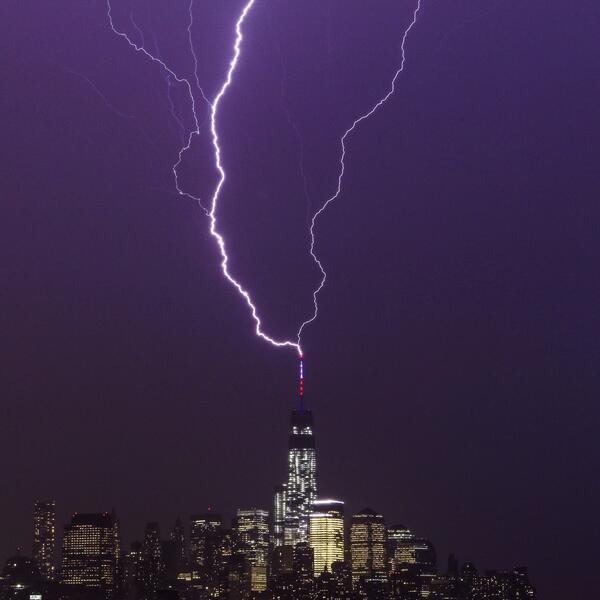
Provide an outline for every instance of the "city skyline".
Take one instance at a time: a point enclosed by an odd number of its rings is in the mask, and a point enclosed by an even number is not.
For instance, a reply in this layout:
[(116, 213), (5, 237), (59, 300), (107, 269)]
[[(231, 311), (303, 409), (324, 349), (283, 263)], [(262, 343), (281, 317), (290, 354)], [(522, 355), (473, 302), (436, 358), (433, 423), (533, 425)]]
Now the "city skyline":
[[(382, 515), (395, 535), (433, 541), (438, 556), (473, 560), (479, 569), (527, 565), (542, 600), (583, 597), (595, 586), (599, 451), (600, 339), (598, 323), (600, 188), (597, 124), (599, 3), (556, 1), (522, 3), (424, 0), (404, 48), (406, 61), (392, 98), (347, 137), (342, 194), (318, 217), (315, 240), (328, 282), (319, 294), (319, 318), (302, 332), (306, 405), (315, 412), (318, 444), (316, 497), (344, 502), (345, 522), (367, 507)], [(3, 73), (0, 199), (0, 462), (5, 479), (0, 500), (0, 556), (10, 556), (19, 544), (30, 557), (34, 500), (54, 499), (57, 539), (74, 511), (117, 512), (123, 540), (143, 540), (148, 522), (159, 524), (161, 542), (169, 541), (176, 515), (201, 517), (211, 505), (228, 526), (238, 509), (274, 510), (273, 487), (288, 483), (288, 427), (298, 390), (298, 354), (293, 347), (275, 348), (257, 337), (248, 305), (223, 276), (222, 258), (207, 216), (197, 202), (176, 192), (173, 166), (195, 125), (188, 87), (113, 32), (104, 1), (0, 2)], [(235, 73), (215, 115), (226, 179), (219, 193), (217, 224), (227, 243), (230, 273), (248, 289), (266, 331), (276, 339), (294, 340), (299, 325), (313, 312), (313, 292), (321, 277), (310, 252), (310, 221), (338, 187), (341, 136), (386, 93), (403, 57), (403, 36), (414, 15), (417, 0), (256, 0), (243, 25), (244, 42)], [(217, 184), (211, 102), (222, 89), (244, 0), (194, 0), (190, 27), (190, 0), (110, 0), (115, 26), (191, 83), (199, 129), (177, 170), (180, 187), (209, 203)], [(155, 526), (148, 529), (147, 557), (157, 550)], [(575, 537), (579, 552), (555, 542)], [(335, 525), (323, 516), (324, 532)]]
[[(187, 541), (190, 556), (203, 555), (204, 549), (195, 539), (206, 540), (206, 532), (223, 528), (228, 520), (233, 526), (240, 515), (258, 511), (269, 523), (269, 542), (274, 547), (285, 545), (295, 545), (299, 542), (310, 542), (309, 521), (312, 516), (323, 517), (329, 512), (338, 512), (343, 523), (346, 551), (351, 537), (352, 522), (366, 515), (384, 523), (383, 516), (367, 507), (344, 516), (344, 501), (322, 498), (316, 495), (316, 449), (314, 421), (311, 409), (304, 406), (305, 400), (297, 397), (289, 417), (286, 485), (273, 485), (271, 502), (268, 508), (260, 508), (258, 504), (249, 503), (252, 508), (236, 508), (229, 514), (225, 514), (211, 504), (206, 505), (203, 512), (193, 512), (184, 516), (187, 527), (182, 526), (181, 513), (176, 513), (175, 526), (170, 535), (173, 540), (178, 527)], [(56, 557), (60, 554), (61, 532), (56, 529), (56, 499), (46, 499), (53, 494), (47, 494), (47, 498), (33, 501), (33, 539), (31, 555), (38, 562), (43, 579), (52, 579), (61, 566)], [(104, 511), (96, 512), (99, 507), (95, 506), (72, 512), (64, 513), (67, 509), (63, 507), (65, 533), (69, 529), (68, 520), (79, 526), (79, 519), (87, 520), (106, 519), (107, 527), (112, 527), (117, 517), (113, 506), (112, 513)], [(296, 501), (291, 501), (286, 492), (280, 500), (281, 489), (287, 491), (290, 482), (299, 488), (313, 490), (296, 495)], [(282, 533), (278, 536), (277, 525), (278, 506), (281, 502), (283, 508)], [(28, 556), (27, 546), (17, 543), (14, 547), (14, 554)], [(398, 539), (408, 535), (410, 539), (416, 539), (409, 529), (400, 530)], [(298, 521), (304, 517), (304, 534), (298, 535)], [(124, 541), (127, 546), (133, 544), (138, 536), (130, 534), (131, 539)], [(160, 524), (153, 520), (141, 525), (154, 525), (160, 531)], [(378, 559), (383, 569), (383, 548)], [(298, 506), (306, 507), (299, 518)], [(119, 540), (123, 542), (122, 529), (119, 527)], [(163, 523), (164, 531), (168, 530), (170, 523)], [(49, 545), (50, 537), (55, 541)], [(451, 548), (450, 555), (456, 554)], [(383, 547), (384, 541), (380, 538)]]
[[(156, 521), (146, 522), (143, 537), (125, 543), (116, 511), (99, 513), (73, 512), (58, 540), (54, 500), (37, 500), (33, 506), (32, 560), (19, 551), (8, 557), (0, 576), (0, 597), (4, 600), (41, 599), (150, 600), (173, 597), (194, 599), (247, 600), (258, 598), (277, 600), (414, 600), (427, 597), (437, 600), (493, 600), (500, 589), (508, 600), (535, 599), (535, 589), (529, 579), (526, 567), (515, 567), (511, 570), (478, 572), (471, 562), (465, 562), (461, 569), (454, 554), (449, 554), (447, 570), (439, 566), (434, 544), (402, 525), (388, 526), (383, 515), (367, 507), (344, 519), (344, 501), (317, 498), (316, 442), (314, 417), (301, 396), (299, 406), (291, 411), (288, 433), (287, 485), (274, 487), (272, 512), (257, 507), (237, 509), (229, 528), (223, 516), (209, 507), (206, 512), (189, 515), (187, 529), (178, 515), (169, 531)], [(291, 496), (281, 498), (281, 491), (291, 489)], [(312, 498), (306, 510), (306, 498)], [(282, 522), (284, 531), (277, 529)]]

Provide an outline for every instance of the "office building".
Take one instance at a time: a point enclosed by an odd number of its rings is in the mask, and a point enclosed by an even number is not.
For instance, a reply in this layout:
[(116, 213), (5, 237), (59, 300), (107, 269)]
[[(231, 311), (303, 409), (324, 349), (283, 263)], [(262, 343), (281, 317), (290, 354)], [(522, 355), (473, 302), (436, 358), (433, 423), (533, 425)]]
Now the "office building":
[(309, 522), (309, 544), (313, 550), (314, 568), (315, 578), (324, 572), (331, 572), (333, 562), (340, 562), (344, 560), (344, 502), (333, 500), (316, 500), (313, 505), (313, 511), (310, 515)]
[(42, 579), (46, 581), (50, 581), (54, 579), (55, 569), (54, 557), (56, 538), (56, 525), (55, 502), (52, 500), (48, 501), (39, 501), (35, 503), (34, 510), (34, 514), (33, 557), (37, 564)]
[(287, 484), (283, 484), (275, 487), (274, 491), (273, 506), (271, 530), (271, 543), (274, 549), (284, 545), (285, 520), (286, 516), (286, 494)]
[(162, 552), (159, 525), (155, 522), (151, 522), (146, 525), (144, 538), (142, 544), (139, 566), (139, 576), (140, 586), (143, 592), (143, 598), (146, 600), (154, 600), (157, 596), (163, 570)]
[(268, 511), (257, 509), (250, 509), (246, 510), (238, 510), (234, 523), (236, 554), (241, 555), (245, 558), (249, 577), (250, 592), (261, 592), (267, 590), (267, 571), (269, 547), (269, 515)]
[(198, 566), (208, 568), (214, 567), (217, 561), (217, 553), (220, 541), (222, 526), (222, 519), (221, 515), (210, 512), (204, 514), (192, 515), (190, 522), (190, 560), (194, 566)]
[(62, 544), (61, 581), (65, 587), (89, 588), (101, 592), (104, 597), (109, 598), (113, 597), (116, 587), (118, 571), (119, 547), (120, 543), (118, 523), (114, 513), (84, 514), (75, 513), (72, 517), (70, 524), (65, 525)]
[(386, 577), (386, 528), (383, 516), (368, 507), (352, 517), (350, 536), (350, 546), (352, 579), (354, 584), (362, 578), (372, 579)]

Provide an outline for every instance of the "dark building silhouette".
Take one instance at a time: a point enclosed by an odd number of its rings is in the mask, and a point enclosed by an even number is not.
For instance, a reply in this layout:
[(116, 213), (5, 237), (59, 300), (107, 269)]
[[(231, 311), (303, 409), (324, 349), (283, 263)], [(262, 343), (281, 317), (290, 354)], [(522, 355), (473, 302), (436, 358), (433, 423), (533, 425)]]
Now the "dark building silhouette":
[(126, 600), (135, 600), (141, 596), (140, 565), (142, 550), (142, 546), (141, 542), (137, 541), (131, 544), (130, 549), (122, 554), (121, 559), (120, 581), (121, 591), (120, 597)]
[(142, 595), (145, 600), (156, 600), (163, 574), (163, 564), (159, 525), (155, 522), (151, 522), (146, 525), (139, 563), (139, 578)]
[(432, 582), (430, 598), (434, 600), (535, 600), (536, 592), (530, 581), (525, 567), (517, 567), (510, 571), (488, 571), (480, 574), (471, 562), (466, 562), (459, 571), (456, 559), (451, 555), (449, 561), (448, 570), (445, 575), (435, 578)]
[(351, 598), (352, 588), (352, 584), (351, 569), (349, 563), (342, 561), (333, 563), (331, 568), (333, 584), (332, 592), (334, 600), (347, 600)]
[(56, 528), (55, 501), (51, 500), (37, 501), (34, 506), (33, 523), (34, 527), (33, 536), (33, 556), (37, 564), (42, 579), (46, 581), (50, 581), (54, 579), (55, 573), (55, 562)]
[(177, 554), (178, 568), (183, 567), (187, 561), (187, 556), (185, 534), (183, 526), (180, 517), (178, 516), (170, 535), (170, 540), (174, 541), (176, 556)]
[(300, 542), (294, 546), (293, 554), (294, 598), (301, 600), (310, 600), (313, 591), (314, 576), (314, 561), (313, 550), (307, 542)]
[(210, 512), (203, 514), (193, 515), (190, 519), (190, 560), (193, 565), (199, 567), (205, 567), (209, 569), (213, 569), (217, 562), (217, 554), (220, 542), (222, 526), (222, 519), (221, 515)]

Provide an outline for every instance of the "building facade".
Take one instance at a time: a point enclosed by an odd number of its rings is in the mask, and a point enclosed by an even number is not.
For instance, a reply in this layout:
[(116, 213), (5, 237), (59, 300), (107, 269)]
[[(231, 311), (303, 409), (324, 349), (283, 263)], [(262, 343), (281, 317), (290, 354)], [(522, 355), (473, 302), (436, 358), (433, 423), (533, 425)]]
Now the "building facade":
[(284, 539), (286, 512), (286, 496), (287, 484), (286, 483), (275, 487), (273, 498), (273, 506), (271, 528), (271, 543), (275, 549), (284, 545)]
[(350, 536), (350, 546), (352, 579), (354, 584), (362, 578), (374, 579), (386, 577), (386, 528), (383, 516), (368, 507), (352, 517)]
[(264, 592), (267, 588), (267, 572), (269, 553), (269, 515), (268, 511), (257, 509), (240, 510), (237, 511), (235, 522), (236, 553), (244, 557), (246, 562), (247, 571), (249, 575), (249, 586), (251, 592)]
[(313, 505), (313, 511), (310, 515), (309, 522), (309, 544), (313, 550), (314, 574), (316, 578), (324, 572), (332, 573), (332, 563), (344, 561), (344, 502), (333, 500), (316, 500)]
[(105, 597), (110, 598), (114, 596), (118, 574), (118, 564), (120, 543), (118, 523), (114, 514), (107, 513), (91, 514), (80, 514), (76, 513), (72, 517), (70, 524), (65, 525), (62, 546), (61, 581), (65, 587), (92, 588), (102, 592)]
[(37, 564), (42, 579), (46, 581), (54, 580), (55, 570), (54, 556), (56, 540), (56, 526), (55, 501), (51, 500), (49, 501), (39, 501), (35, 503), (33, 520), (34, 524), (33, 547), (33, 556)]
[(309, 518), (313, 504), (317, 498), (317, 485), (316, 478), (317, 468), (313, 416), (311, 410), (300, 408), (292, 411), (290, 426), (288, 460), (288, 478), (286, 490), (286, 507), (284, 541), (286, 545), (294, 546), (298, 543), (308, 541), (308, 532)]
[(222, 528), (222, 519), (221, 515), (209, 512), (204, 514), (192, 515), (190, 519), (190, 560), (193, 566), (209, 568), (213, 568), (215, 564), (217, 551), (220, 541), (220, 535)]
[(139, 565), (139, 580), (144, 600), (153, 600), (157, 597), (159, 587), (163, 573), (163, 565), (160, 532), (159, 526), (157, 522), (151, 522), (146, 525), (144, 537), (142, 544)]

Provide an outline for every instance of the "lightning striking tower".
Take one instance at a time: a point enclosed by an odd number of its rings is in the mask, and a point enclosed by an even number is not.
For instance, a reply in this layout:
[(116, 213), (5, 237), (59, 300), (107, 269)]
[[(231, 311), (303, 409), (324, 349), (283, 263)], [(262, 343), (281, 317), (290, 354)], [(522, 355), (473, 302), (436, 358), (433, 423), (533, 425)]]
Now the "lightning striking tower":
[(242, 27), (256, 0), (249, 0), (245, 5), (235, 25), (235, 38), (233, 56), (229, 64), (225, 80), (212, 103), (212, 107), (210, 120), (211, 124), (211, 131), (216, 167), (219, 173), (219, 179), (211, 200), (211, 207), (209, 212), (210, 224), (210, 233), (216, 240), (221, 256), (221, 268), (225, 277), (245, 300), (255, 324), (255, 334), (276, 347), (293, 347), (301, 356), (302, 352), (299, 340), (297, 341), (283, 339), (279, 340), (269, 336), (263, 331), (261, 319), (248, 291), (231, 274), (229, 270), (229, 258), (227, 254), (225, 240), (217, 225), (217, 210), (220, 194), (226, 179), (226, 173), (221, 158), (220, 140), (217, 127), (218, 113), (221, 102), (232, 83), (234, 74), (239, 62), (243, 37)]
[(303, 354), (300, 354), (299, 367), (299, 397), (300, 407), (303, 408), (304, 398), (304, 373)]
[(403, 33), (401, 44), (401, 59), (400, 64), (393, 77), (388, 92), (381, 98), (367, 111), (355, 119), (351, 126), (346, 130), (340, 140), (341, 153), (339, 164), (340, 168), (338, 173), (337, 186), (335, 192), (312, 217), (309, 229), (310, 241), (310, 253), (321, 274), (321, 281), (313, 293), (313, 300), (314, 310), (312, 316), (306, 320), (300, 325), (297, 336), (298, 343), (300, 346), (303, 331), (306, 326), (315, 321), (318, 315), (318, 296), (325, 284), (327, 278), (327, 274), (316, 252), (316, 246), (315, 227), (320, 216), (328, 207), (333, 202), (340, 196), (345, 172), (345, 160), (347, 151), (346, 142), (348, 138), (362, 122), (366, 121), (372, 116), (389, 100), (396, 90), (396, 83), (405, 66), (406, 56), (405, 48), (408, 35), (416, 24), (421, 7), (421, 0), (417, 0), (416, 6), (412, 14), (412, 19)]
[(246, 0), (235, 23), (232, 55), (223, 81), (212, 101), (205, 93), (200, 83), (198, 72), (198, 62), (192, 38), (194, 0), (190, 0), (188, 7), (189, 19), (186, 31), (194, 66), (194, 82), (202, 100), (210, 108), (210, 131), (218, 179), (207, 208), (194, 194), (180, 188), (178, 170), (185, 154), (191, 147), (194, 137), (200, 135), (200, 123), (194, 91), (189, 78), (179, 75), (161, 59), (144, 47), (143, 35), (140, 35), (141, 45), (134, 42), (126, 33), (115, 26), (112, 13), (111, 0), (106, 0), (108, 21), (113, 32), (128, 43), (130, 47), (161, 67), (167, 75), (179, 84), (184, 85), (189, 97), (194, 125), (180, 149), (172, 169), (176, 189), (179, 194), (195, 201), (208, 216), (210, 223), (210, 234), (215, 239), (221, 258), (220, 264), (223, 275), (245, 301), (255, 326), (255, 335), (276, 347), (288, 347), (296, 350), (300, 360), (299, 399), (303, 411), (304, 378), (303, 353), (301, 343), (304, 329), (318, 317), (318, 296), (326, 282), (327, 274), (317, 253), (315, 229), (320, 215), (341, 195), (345, 168), (345, 160), (347, 152), (347, 140), (360, 124), (375, 114), (395, 92), (397, 80), (404, 69), (406, 58), (405, 48), (407, 37), (416, 23), (421, 7), (421, 0), (417, 0), (410, 23), (403, 32), (401, 44), (401, 62), (392, 79), (389, 91), (368, 110), (356, 118), (340, 139), (341, 152), (335, 193), (316, 211), (310, 220), (309, 235), (311, 256), (321, 275), (319, 283), (313, 292), (313, 312), (299, 327), (295, 339), (276, 339), (265, 332), (256, 306), (249, 293), (230, 271), (225, 238), (218, 225), (218, 205), (227, 176), (223, 163), (218, 126), (221, 104), (233, 81), (241, 56), (244, 37), (243, 32), (244, 25), (257, 0)]

